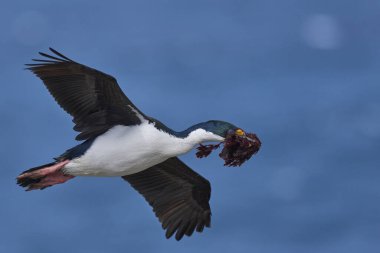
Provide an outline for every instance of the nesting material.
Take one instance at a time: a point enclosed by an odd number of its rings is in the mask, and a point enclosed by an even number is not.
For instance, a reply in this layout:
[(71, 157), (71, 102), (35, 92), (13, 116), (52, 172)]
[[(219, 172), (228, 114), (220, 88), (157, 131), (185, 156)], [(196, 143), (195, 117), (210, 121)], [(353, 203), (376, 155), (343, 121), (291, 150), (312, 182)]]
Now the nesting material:
[(258, 152), (261, 146), (261, 143), (256, 134), (250, 133), (243, 135), (237, 135), (236, 133), (232, 133), (227, 135), (224, 141), (218, 144), (214, 145), (213, 144), (205, 145), (199, 144), (201, 145), (197, 147), (198, 151), (195, 155), (199, 158), (207, 157), (212, 151), (220, 147), (221, 143), (224, 146), (219, 156), (225, 161), (224, 166), (232, 166), (234, 167), (242, 165), (245, 161), (249, 160), (252, 156)]

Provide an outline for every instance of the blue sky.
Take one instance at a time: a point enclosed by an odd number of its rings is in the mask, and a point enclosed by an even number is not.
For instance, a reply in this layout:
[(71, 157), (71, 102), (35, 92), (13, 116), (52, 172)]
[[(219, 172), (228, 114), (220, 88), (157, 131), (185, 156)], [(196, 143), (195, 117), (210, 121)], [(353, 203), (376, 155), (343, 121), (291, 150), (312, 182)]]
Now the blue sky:
[[(36, 1), (5, 1), (0, 11), (1, 91), (0, 96), (1, 140), (0, 151), (2, 176), (0, 180), (0, 252), (166, 252), (346, 252), (378, 252), (380, 245), (380, 188), (379, 184), (380, 116), (380, 57), (379, 3), (375, 1), (334, 0), (330, 1), (272, 0), (234, 1), (171, 1), (167, 0), (143, 1)], [(39, 80), (22, 66), (50, 46), (80, 62), (115, 76), (124, 91), (141, 110), (177, 130), (182, 130), (193, 124), (210, 119), (218, 119), (228, 121), (248, 131), (257, 133), (263, 143), (262, 150), (252, 159), (240, 168), (223, 167), (223, 162), (215, 154), (207, 159), (197, 160), (193, 152), (181, 158), (212, 183), (212, 228), (179, 242), (164, 239), (164, 233), (147, 202), (120, 178), (76, 178), (64, 184), (41, 191), (25, 192), (15, 184), (15, 178), (21, 171), (47, 162), (75, 144), (71, 120), (55, 103)]]

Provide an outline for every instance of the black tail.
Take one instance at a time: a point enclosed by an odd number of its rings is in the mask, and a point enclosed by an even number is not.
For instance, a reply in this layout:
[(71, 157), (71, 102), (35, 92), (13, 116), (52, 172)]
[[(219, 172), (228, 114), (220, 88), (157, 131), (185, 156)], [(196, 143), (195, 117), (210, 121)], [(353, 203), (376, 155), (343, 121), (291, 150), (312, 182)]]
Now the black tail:
[(32, 168), (27, 170), (23, 172), (16, 178), (17, 182), (17, 184), (21, 186), (22, 187), (26, 187), (28, 188), (33, 184), (39, 183), (45, 176), (41, 177), (36, 177), (32, 175), (28, 176), (25, 176), (25, 174), (33, 172), (43, 168), (51, 166), (55, 164), (55, 162), (54, 162), (47, 164)]

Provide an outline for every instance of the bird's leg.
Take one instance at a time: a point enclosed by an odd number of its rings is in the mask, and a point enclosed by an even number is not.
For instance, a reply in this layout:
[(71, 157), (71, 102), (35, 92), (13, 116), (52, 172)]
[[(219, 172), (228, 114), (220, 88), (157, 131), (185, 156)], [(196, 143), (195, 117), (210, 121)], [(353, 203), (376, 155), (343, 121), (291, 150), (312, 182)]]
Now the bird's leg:
[(70, 161), (68, 159), (63, 161), (59, 162), (52, 165), (36, 169), (29, 170), (21, 174), (17, 178), (18, 184), (24, 187), (27, 187), (27, 191), (46, 188), (56, 184), (60, 184), (65, 182), (70, 179), (74, 178), (74, 176), (65, 174), (62, 170), (65, 165)]

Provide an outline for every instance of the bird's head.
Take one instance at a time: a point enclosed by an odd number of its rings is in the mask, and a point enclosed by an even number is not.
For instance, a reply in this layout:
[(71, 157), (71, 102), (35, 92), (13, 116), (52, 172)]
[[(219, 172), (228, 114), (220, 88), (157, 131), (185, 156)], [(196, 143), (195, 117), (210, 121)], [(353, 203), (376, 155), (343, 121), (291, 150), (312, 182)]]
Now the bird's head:
[(240, 128), (228, 122), (212, 120), (204, 123), (202, 123), (202, 128), (207, 131), (219, 136), (223, 138), (222, 142), (216, 145), (208, 144), (210, 145), (200, 145), (196, 154), (198, 158), (207, 157), (212, 151), (216, 149), (222, 144), (224, 145), (223, 149), (219, 155), (225, 162), (225, 166), (239, 166), (243, 163), (249, 159), (258, 152), (261, 146), (261, 142), (255, 133), (247, 133)]

